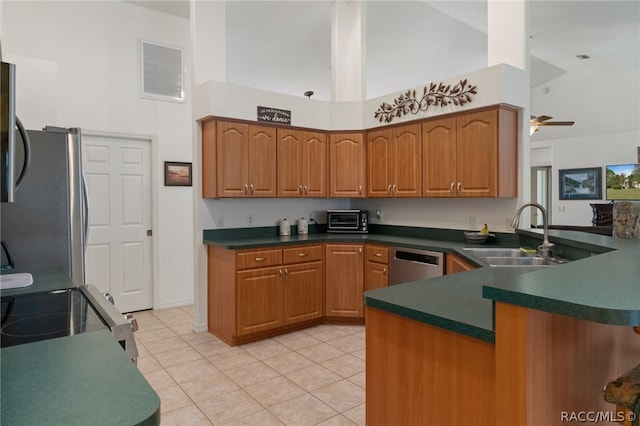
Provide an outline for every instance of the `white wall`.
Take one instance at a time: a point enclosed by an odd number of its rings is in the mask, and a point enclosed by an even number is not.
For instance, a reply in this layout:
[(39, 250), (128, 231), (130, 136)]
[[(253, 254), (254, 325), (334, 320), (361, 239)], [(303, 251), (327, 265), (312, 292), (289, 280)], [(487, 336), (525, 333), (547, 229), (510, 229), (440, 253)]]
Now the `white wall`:
[[(531, 96), (532, 114), (553, 116), (555, 120), (575, 120), (574, 127), (541, 127), (531, 138), (532, 166), (552, 166), (552, 196), (551, 211), (552, 223), (558, 225), (568, 225), (591, 226), (592, 215), (591, 203), (607, 203), (605, 196), (605, 166), (609, 164), (637, 163), (637, 148), (640, 144), (640, 81), (637, 69), (584, 70), (567, 74), (532, 89)], [(559, 169), (602, 167), (602, 200), (559, 200)]]
[(147, 136), (153, 140), (152, 154), (154, 238), (154, 308), (191, 304), (193, 300), (193, 217), (193, 193), (190, 188), (163, 187), (163, 161), (192, 161), (191, 112), (190, 98), (184, 103), (163, 102), (140, 98), (138, 86), (138, 38), (185, 49), (186, 64), (189, 56), (189, 25), (188, 20), (122, 2), (65, 2), (51, 1), (39, 2), (3, 1), (2, 45), (4, 58), (17, 64), (17, 111), (26, 128), (39, 128), (45, 125), (80, 127), (83, 131)]

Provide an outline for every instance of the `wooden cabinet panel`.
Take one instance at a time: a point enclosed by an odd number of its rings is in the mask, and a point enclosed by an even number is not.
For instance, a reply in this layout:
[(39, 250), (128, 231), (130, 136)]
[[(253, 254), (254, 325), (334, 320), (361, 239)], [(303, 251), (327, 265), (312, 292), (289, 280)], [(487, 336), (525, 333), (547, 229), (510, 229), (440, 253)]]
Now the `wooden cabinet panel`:
[(201, 160), (202, 176), (202, 197), (207, 198), (217, 198), (216, 153), (216, 120), (208, 120), (202, 122), (202, 156)]
[(280, 326), (283, 322), (282, 301), (282, 284), (281, 280), (282, 272), (282, 267), (266, 268), (237, 272), (237, 334), (240, 336), (267, 330)]
[(371, 244), (367, 244), (365, 248), (366, 259), (365, 272), (365, 291), (389, 286), (389, 247)]
[(420, 197), (422, 193), (422, 176), (421, 155), (422, 150), (421, 133), (421, 128), (419, 124), (367, 132), (367, 170), (368, 186), (367, 197)]
[(445, 271), (446, 275), (462, 272), (474, 269), (476, 268), (472, 265), (459, 256), (452, 253), (447, 253), (445, 257)]
[(323, 279), (324, 275), (322, 262), (318, 261), (316, 262), (291, 265), (285, 265), (283, 277), (283, 296), (284, 324), (290, 324), (323, 317)]
[(423, 195), (429, 197), (450, 197), (455, 196), (456, 168), (456, 118), (447, 118), (438, 120), (431, 120), (427, 123), (423, 124), (422, 129), (423, 156), (422, 163), (423, 170), (422, 174), (423, 178)]
[(363, 261), (363, 244), (325, 244), (325, 315), (331, 317), (363, 317), (364, 268)]
[(364, 197), (365, 163), (364, 139), (362, 133), (339, 133), (330, 135), (329, 146), (329, 197), (340, 197), (357, 198)]
[(276, 131), (273, 127), (250, 125), (248, 131), (248, 144), (249, 148), (248, 155), (248, 175), (249, 195), (252, 197), (276, 197), (276, 167), (277, 169), (276, 154), (277, 150)]
[(223, 197), (244, 197), (248, 196), (248, 168), (249, 148), (248, 139), (249, 125), (242, 123), (228, 122), (218, 121), (216, 130), (217, 160), (218, 196)]
[(303, 178), (302, 182), (303, 186), (303, 195), (306, 197), (326, 197), (328, 193), (327, 189), (328, 181), (328, 169), (327, 165), (328, 161), (328, 149), (327, 134), (318, 132), (305, 132), (303, 134), (303, 147), (302, 162)]
[(290, 129), (278, 129), (278, 152), (277, 156), (278, 166), (278, 197), (327, 197), (327, 141), (326, 134), (319, 132), (312, 132)]
[(255, 250), (257, 251), (239, 252), (237, 255), (237, 269), (240, 270), (254, 268), (260, 268), (282, 264), (282, 250), (278, 248), (279, 249)]
[(283, 256), (283, 263), (288, 264), (300, 263), (305, 262), (311, 262), (315, 261), (322, 260), (323, 254), (323, 250), (322, 245), (318, 245), (314, 246), (303, 246), (291, 248), (286, 248), (282, 250)]
[(442, 119), (428, 120), (422, 124), (422, 139), (423, 195), (429, 197), (517, 197), (517, 111), (503, 106), (476, 112), (472, 112)]
[(458, 195), (464, 197), (485, 197), (496, 196), (497, 174), (497, 110), (460, 115), (457, 119), (457, 165), (456, 172), (459, 185)]
[(392, 174), (390, 159), (391, 154), (393, 133), (391, 129), (384, 129), (367, 133), (367, 177), (368, 181), (367, 190), (367, 197), (390, 197), (392, 194), (391, 186), (394, 178)]

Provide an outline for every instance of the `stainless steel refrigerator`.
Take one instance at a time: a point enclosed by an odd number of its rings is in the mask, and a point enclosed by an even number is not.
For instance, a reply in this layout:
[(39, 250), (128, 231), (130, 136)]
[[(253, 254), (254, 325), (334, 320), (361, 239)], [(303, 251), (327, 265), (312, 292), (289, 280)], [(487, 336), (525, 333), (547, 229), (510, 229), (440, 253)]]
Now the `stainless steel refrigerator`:
[[(15, 166), (17, 176), (28, 162), (22, 182), (13, 195), (14, 202), (1, 202), (2, 269), (18, 272), (28, 272), (43, 268), (60, 268), (66, 271), (76, 286), (85, 284), (84, 254), (86, 241), (88, 214), (87, 210), (86, 188), (84, 184), (81, 158), (80, 129), (73, 128), (45, 127), (42, 131), (26, 130), (27, 137), (17, 137), (14, 152), (8, 155)], [(28, 139), (30, 148), (24, 148), (20, 140)]]

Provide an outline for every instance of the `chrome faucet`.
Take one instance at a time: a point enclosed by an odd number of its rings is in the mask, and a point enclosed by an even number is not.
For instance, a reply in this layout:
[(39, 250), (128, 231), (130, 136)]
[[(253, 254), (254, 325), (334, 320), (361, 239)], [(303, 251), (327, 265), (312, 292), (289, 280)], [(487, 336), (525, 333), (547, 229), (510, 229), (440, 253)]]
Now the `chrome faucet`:
[(555, 247), (555, 244), (549, 242), (548, 237), (548, 215), (546, 209), (541, 205), (537, 203), (532, 202), (526, 203), (521, 206), (516, 213), (510, 225), (515, 229), (518, 227), (521, 214), (523, 210), (527, 207), (535, 207), (539, 209), (542, 213), (543, 219), (543, 243), (538, 247), (537, 252), (542, 256), (546, 258), (551, 256), (553, 248)]

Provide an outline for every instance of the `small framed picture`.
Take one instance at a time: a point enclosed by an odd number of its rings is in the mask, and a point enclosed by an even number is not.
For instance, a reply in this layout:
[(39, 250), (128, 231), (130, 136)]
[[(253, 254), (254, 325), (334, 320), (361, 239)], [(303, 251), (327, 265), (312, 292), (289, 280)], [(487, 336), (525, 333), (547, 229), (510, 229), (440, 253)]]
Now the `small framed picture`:
[(570, 169), (559, 170), (559, 199), (563, 200), (578, 199), (582, 200), (593, 199), (601, 199), (601, 175), (602, 167), (594, 168)]
[(192, 186), (192, 163), (182, 162), (165, 162), (165, 171), (164, 182), (165, 186)]

